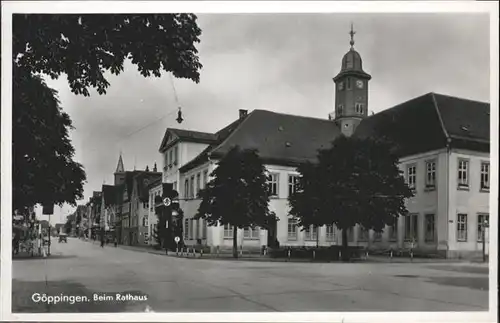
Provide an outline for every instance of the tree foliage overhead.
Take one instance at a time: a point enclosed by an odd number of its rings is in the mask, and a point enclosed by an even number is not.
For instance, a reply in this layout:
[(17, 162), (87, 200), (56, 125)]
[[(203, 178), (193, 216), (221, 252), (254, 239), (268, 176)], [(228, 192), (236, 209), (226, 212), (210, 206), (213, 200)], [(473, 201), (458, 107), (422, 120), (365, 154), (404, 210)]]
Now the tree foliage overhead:
[(74, 151), (68, 132), (72, 127), (70, 117), (60, 109), (56, 91), (46, 85), (40, 75), (49, 75), (53, 80), (66, 73), (72, 93), (90, 96), (89, 88), (95, 88), (99, 94), (105, 94), (109, 84), (104, 75), (106, 71), (116, 75), (123, 71), (125, 60), (129, 58), (143, 76), (161, 76), (161, 71), (172, 72), (175, 77), (190, 79), (199, 83), (199, 71), (202, 66), (199, 62), (195, 45), (201, 32), (196, 22), (197, 17), (192, 14), (127, 15), (123, 14), (14, 14), (13, 19), (13, 157), (13, 209), (24, 210), (36, 204), (61, 204), (66, 202), (75, 205), (77, 200), (83, 198), (83, 184), (85, 177), (82, 165), (73, 161)]
[(124, 61), (129, 58), (143, 76), (161, 76), (161, 71), (172, 72), (175, 77), (190, 79), (199, 83), (199, 71), (202, 66), (199, 61), (195, 44), (199, 42), (201, 31), (196, 22), (197, 18), (194, 14), (82, 14), (15, 14), (13, 18), (13, 58), (17, 65), (34, 73), (43, 73), (54, 79), (59, 77), (62, 73), (66, 74), (72, 91), (77, 94), (89, 95), (89, 88), (96, 88), (99, 94), (105, 93), (109, 83), (104, 76), (105, 70), (117, 75), (124, 70)]
[[(365, 228), (381, 232), (386, 224), (394, 224), (394, 219), (407, 213), (404, 200), (414, 195), (407, 185), (398, 167), (398, 157), (390, 149), (390, 145), (385, 141), (340, 136), (333, 143), (330, 149), (320, 150), (318, 156), (318, 163), (301, 165), (298, 169), (302, 176), (299, 180), (297, 191), (288, 198), (291, 208), (290, 214), (298, 218), (300, 226), (335, 224), (343, 232), (359, 223)], [(344, 245), (347, 236), (343, 234)]]
[(56, 91), (48, 87), (40, 76), (35, 76), (23, 69), (19, 69), (13, 76), (13, 200), (13, 208), (20, 210), (38, 204), (62, 204), (66, 202), (76, 205), (75, 200), (83, 197), (83, 188), (82, 184), (86, 178), (82, 165), (73, 161), (74, 150), (69, 137), (69, 131), (72, 127), (71, 118), (60, 108)]
[[(202, 200), (195, 218), (202, 218), (206, 220), (208, 225), (227, 224), (237, 228), (266, 227), (270, 220), (274, 220), (274, 215), (269, 209), (269, 192), (267, 183), (266, 170), (256, 150), (242, 150), (237, 146), (229, 151), (219, 162), (217, 167), (212, 173), (213, 178), (199, 194)], [(233, 230), (233, 253), (236, 257), (237, 243), (237, 230)]]

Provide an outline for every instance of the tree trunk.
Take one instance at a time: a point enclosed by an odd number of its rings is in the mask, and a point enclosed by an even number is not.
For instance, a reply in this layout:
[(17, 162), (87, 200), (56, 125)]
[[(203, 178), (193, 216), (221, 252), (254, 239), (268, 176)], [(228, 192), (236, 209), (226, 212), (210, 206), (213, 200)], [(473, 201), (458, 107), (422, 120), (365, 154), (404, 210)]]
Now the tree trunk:
[(317, 226), (315, 227), (316, 235), (316, 248), (319, 248), (319, 227)]
[(237, 232), (237, 227), (235, 226), (233, 226), (233, 256), (234, 258), (238, 258), (238, 253)]
[(341, 257), (342, 255), (342, 261), (347, 261), (349, 260), (348, 247), (348, 234), (347, 229), (344, 228), (342, 231), (342, 252)]

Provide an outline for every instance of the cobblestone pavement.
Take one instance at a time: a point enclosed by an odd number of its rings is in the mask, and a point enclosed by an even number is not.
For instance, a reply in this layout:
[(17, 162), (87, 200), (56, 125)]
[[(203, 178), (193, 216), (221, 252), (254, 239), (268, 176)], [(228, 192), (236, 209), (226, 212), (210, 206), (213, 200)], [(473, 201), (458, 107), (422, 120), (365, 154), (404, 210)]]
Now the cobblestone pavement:
[[(171, 257), (158, 253), (139, 252), (109, 245), (104, 247), (70, 237), (67, 244), (53, 244), (51, 257), (18, 259), (13, 260), (12, 309), (13, 313), (54, 312), (142, 312), (148, 309), (158, 312), (218, 312), (237, 311), (242, 312), (297, 311), (486, 311), (488, 307), (488, 268), (484, 265), (457, 263), (295, 263), (275, 262), (199, 260)], [(33, 301), (33, 294), (53, 296), (68, 296), (67, 300), (54, 304)], [(80, 301), (71, 302), (71, 297), (81, 296)], [(129, 299), (119, 300), (118, 295)]]

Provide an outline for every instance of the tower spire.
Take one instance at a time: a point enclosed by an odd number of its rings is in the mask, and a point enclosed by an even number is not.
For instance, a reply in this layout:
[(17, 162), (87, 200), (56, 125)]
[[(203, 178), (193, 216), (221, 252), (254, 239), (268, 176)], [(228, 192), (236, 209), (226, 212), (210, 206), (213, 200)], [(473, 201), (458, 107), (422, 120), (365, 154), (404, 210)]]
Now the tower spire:
[(350, 43), (351, 47), (352, 50), (355, 42), (354, 39), (354, 35), (357, 33), (354, 31), (353, 24), (351, 21), (351, 29), (349, 33), (351, 37)]
[(115, 173), (121, 173), (125, 172), (124, 167), (122, 156), (122, 152), (120, 151), (119, 159), (118, 162), (117, 167)]

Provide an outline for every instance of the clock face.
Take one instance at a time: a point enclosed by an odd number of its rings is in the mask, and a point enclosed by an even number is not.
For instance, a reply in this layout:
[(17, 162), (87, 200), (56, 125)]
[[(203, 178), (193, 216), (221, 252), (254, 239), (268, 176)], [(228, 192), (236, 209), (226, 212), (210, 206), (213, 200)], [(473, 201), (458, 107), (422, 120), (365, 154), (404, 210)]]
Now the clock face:
[(356, 83), (357, 87), (361, 89), (362, 87), (363, 89), (363, 81), (361, 80), (357, 80)]

